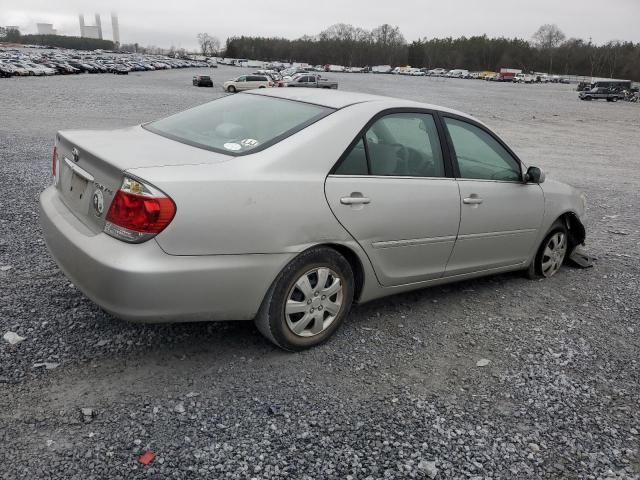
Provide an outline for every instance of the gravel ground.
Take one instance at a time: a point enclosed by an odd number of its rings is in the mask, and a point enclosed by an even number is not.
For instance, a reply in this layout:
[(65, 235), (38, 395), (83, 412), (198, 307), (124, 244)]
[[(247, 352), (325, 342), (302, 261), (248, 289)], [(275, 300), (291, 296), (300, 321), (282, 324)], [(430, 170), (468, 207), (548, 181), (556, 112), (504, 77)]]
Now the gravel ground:
[[(502, 275), (400, 295), (357, 307), (332, 341), (311, 351), (287, 355), (264, 340), (250, 322), (170, 325), (137, 325), (118, 321), (101, 311), (74, 288), (47, 254), (38, 225), (37, 197), (50, 182), (50, 157), (55, 130), (66, 128), (109, 128), (139, 123), (219, 97), (222, 90), (190, 87), (191, 75), (203, 70), (0, 80), (0, 336), (11, 330), (26, 339), (14, 345), (0, 338), (0, 479), (182, 478), (401, 479), (408, 478), (640, 478), (640, 289), (639, 106), (625, 103), (579, 102), (573, 88), (563, 85), (506, 85), (475, 81), (337, 74), (341, 89), (394, 95), (454, 107), (473, 114), (496, 129), (528, 163), (543, 167), (549, 176), (580, 187), (588, 196), (588, 248), (598, 259), (592, 270), (565, 269), (548, 281), (530, 281), (518, 274)], [(229, 67), (209, 71), (217, 84), (239, 72)], [(146, 450), (158, 455), (147, 467), (137, 461)]]

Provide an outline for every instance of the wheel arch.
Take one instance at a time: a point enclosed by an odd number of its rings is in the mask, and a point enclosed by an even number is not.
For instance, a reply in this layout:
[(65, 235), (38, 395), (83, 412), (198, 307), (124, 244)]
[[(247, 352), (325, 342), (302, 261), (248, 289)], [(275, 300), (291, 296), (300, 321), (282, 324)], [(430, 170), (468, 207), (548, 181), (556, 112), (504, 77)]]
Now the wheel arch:
[(572, 211), (567, 211), (558, 217), (558, 220), (562, 221), (568, 231), (570, 246), (571, 250), (584, 242), (586, 238), (586, 229), (576, 213)]
[(335, 250), (343, 256), (351, 266), (354, 276), (354, 303), (358, 302), (364, 286), (364, 268), (361, 259), (355, 251), (346, 245), (337, 243), (328, 243), (324, 244), (318, 244), (311, 248), (324, 247), (331, 248)]

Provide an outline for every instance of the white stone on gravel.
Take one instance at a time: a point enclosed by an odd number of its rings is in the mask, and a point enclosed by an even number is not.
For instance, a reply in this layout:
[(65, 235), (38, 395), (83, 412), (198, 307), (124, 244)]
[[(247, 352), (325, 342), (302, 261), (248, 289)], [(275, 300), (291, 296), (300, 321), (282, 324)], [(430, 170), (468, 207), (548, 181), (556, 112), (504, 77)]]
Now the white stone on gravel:
[(45, 369), (50, 370), (57, 368), (60, 364), (61, 363), (51, 362), (39, 362), (41, 363), (37, 363), (33, 364), (33, 367), (36, 368), (45, 367)]
[(476, 366), (480, 367), (484, 367), (489, 365), (491, 362), (490, 360), (486, 359), (482, 358), (484, 359), (481, 359), (476, 362)]
[(15, 345), (25, 340), (27, 338), (21, 336), (14, 332), (10, 331), (6, 333), (5, 333), (3, 337), (9, 344), (14, 345)]
[(424, 472), (431, 479), (435, 478), (438, 474), (438, 469), (434, 461), (427, 461), (423, 460), (418, 463), (418, 469)]

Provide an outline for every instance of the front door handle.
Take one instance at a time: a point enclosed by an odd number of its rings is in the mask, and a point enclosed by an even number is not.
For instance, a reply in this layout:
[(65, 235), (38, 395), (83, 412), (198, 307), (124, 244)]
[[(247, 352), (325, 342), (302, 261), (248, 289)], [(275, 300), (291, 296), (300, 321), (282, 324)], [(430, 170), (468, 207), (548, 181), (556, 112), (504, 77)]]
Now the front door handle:
[(370, 198), (362, 196), (352, 196), (348, 197), (342, 197), (340, 200), (341, 204), (348, 205), (360, 205), (369, 204), (370, 202)]
[(483, 200), (481, 198), (472, 196), (473, 197), (464, 198), (463, 201), (464, 204), (476, 205), (484, 203), (483, 202)]

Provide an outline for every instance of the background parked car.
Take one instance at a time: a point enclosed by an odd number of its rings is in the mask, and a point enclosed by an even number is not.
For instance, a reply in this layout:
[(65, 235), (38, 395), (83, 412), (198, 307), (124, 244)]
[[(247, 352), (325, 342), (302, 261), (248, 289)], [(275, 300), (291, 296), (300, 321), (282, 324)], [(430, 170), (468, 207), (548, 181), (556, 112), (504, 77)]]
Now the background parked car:
[(14, 75), (14, 70), (9, 66), (2, 63), (0, 63), (0, 77), (5, 78), (10, 77)]
[(517, 73), (513, 78), (513, 82), (516, 83), (524, 83), (529, 84), (534, 83), (535, 79), (532, 75), (524, 73)]
[(213, 82), (210, 76), (204, 75), (197, 75), (193, 77), (192, 83), (194, 86), (203, 87), (213, 87)]
[(228, 92), (233, 93), (240, 91), (250, 90), (252, 89), (273, 87), (274, 83), (270, 78), (265, 75), (243, 75), (234, 80), (229, 80), (223, 84), (223, 89)]
[(338, 83), (321, 77), (319, 74), (311, 74), (307, 73), (298, 75), (286, 82), (280, 82), (278, 86), (294, 87), (313, 88), (336, 89), (338, 88)]
[(583, 91), (579, 93), (579, 98), (582, 100), (589, 101), (593, 100), (604, 99), (608, 102), (616, 102), (621, 99), (625, 99), (625, 95), (624, 91), (609, 87), (595, 87), (591, 89)]

